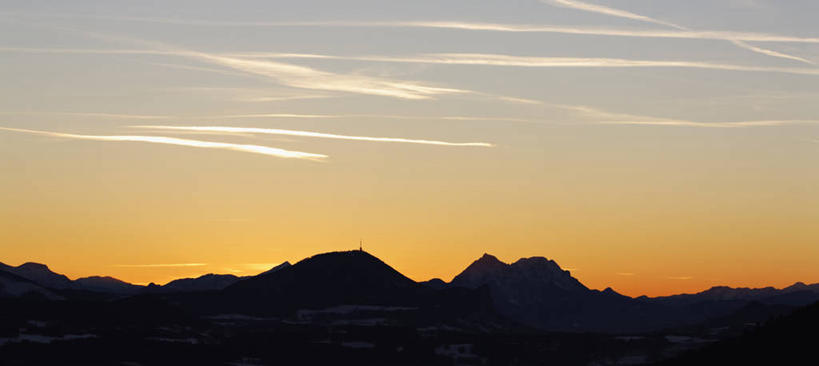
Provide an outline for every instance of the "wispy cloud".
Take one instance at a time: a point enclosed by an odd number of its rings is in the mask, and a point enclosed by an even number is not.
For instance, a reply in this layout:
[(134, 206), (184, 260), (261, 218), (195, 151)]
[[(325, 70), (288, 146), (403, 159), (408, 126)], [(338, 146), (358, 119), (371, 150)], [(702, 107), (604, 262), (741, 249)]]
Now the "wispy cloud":
[[(379, 56), (373, 55), (347, 56), (259, 52), (238, 54), (241, 58), (229, 53), (224, 56), (182, 52), (174, 55), (181, 56), (195, 54), (207, 60), (223, 62), (224, 66), (251, 73), (266, 76), (287, 86), (299, 88), (332, 91), (344, 91), (356, 93), (388, 96), (406, 99), (428, 99), (441, 94), (482, 94), (474, 91), (458, 89), (429, 87), (411, 83), (393, 82), (369, 78), (365, 76), (350, 76), (327, 73), (304, 67), (285, 63), (271, 61), (265, 59), (316, 58), (384, 62), (459, 65), (480, 65), (487, 66), (552, 68), (557, 67), (592, 68), (686, 68), (749, 72), (780, 73), (802, 75), (819, 75), (819, 68), (771, 67), (684, 60), (646, 60), (613, 58), (539, 57), (493, 54), (463, 53), (444, 53), (403, 56)], [(538, 101), (500, 96), (490, 96), (495, 99), (519, 103), (538, 104)], [(31, 49), (6, 49), (0, 48), (0, 52), (27, 52)], [(97, 50), (83, 50), (95, 54)], [(60, 49), (51, 49), (55, 53), (59, 53)], [(79, 50), (68, 50), (74, 53)]]
[[(504, 117), (478, 116), (461, 115), (441, 116), (436, 116), (384, 114), (302, 114), (280, 113), (257, 113), (255, 114), (217, 115), (213, 116), (200, 116), (194, 118), (201, 119), (226, 118), (229, 119), (263, 119), (267, 118), (276, 119), (280, 118), (285, 119), (291, 118), (296, 119), (343, 119), (347, 118), (366, 119), (383, 119), (406, 120), (433, 120), (456, 121), (498, 121), (521, 122), (533, 122), (533, 120), (524, 118)], [(531, 103), (541, 104), (542, 103), (533, 101)]]
[(819, 124), (819, 120), (762, 120), (740, 121), (718, 122), (703, 122), (680, 120), (654, 120), (652, 121), (601, 121), (600, 124), (625, 125), (667, 126), (699, 127), (710, 128), (730, 128), (753, 127), (778, 126), (788, 125), (809, 124)]
[(248, 73), (262, 76), (291, 87), (317, 90), (336, 91), (364, 94), (385, 96), (404, 99), (429, 99), (436, 95), (449, 94), (469, 93), (469, 91), (457, 89), (428, 86), (417, 82), (403, 81), (398, 81), (362, 75), (348, 74), (338, 74), (314, 69), (307, 67), (265, 60), (255, 60), (209, 54), (198, 52), (181, 52), (180, 55), (194, 57), (202, 61), (213, 63)]
[[(323, 94), (319, 93), (279, 91), (257, 88), (219, 87), (203, 87), (190, 86), (186, 87), (171, 87), (157, 89), (163, 92), (199, 93), (203, 94), (222, 97), (226, 97), (230, 100), (245, 102), (273, 102), (299, 100), (332, 98), (334, 94)], [(207, 71), (214, 71), (218, 69), (210, 69)]]
[(819, 43), (819, 37), (801, 37), (764, 33), (721, 31), (641, 30), (594, 27), (515, 24), (481, 23), (449, 21), (410, 21), (408, 22), (359, 22), (355, 23), (343, 22), (335, 22), (293, 23), (289, 25), (342, 26), (375, 27), (410, 27), (453, 29), (483, 31), (537, 33), (553, 33), (583, 35), (634, 37), (645, 38), (698, 39), (719, 40), (733, 40), (767, 42), (800, 43)]
[(170, 118), (170, 116), (160, 115), (128, 114), (124, 113), (111, 113), (89, 112), (59, 112), (37, 111), (39, 112), (23, 111), (16, 112), (10, 111), (0, 111), (0, 115), (51, 115), (72, 116), (111, 119), (125, 119), (148, 120), (162, 120)]
[[(41, 111), (36, 112), (26, 111), (3, 111), (0, 115), (42, 115), (75, 116), (104, 119), (164, 120), (181, 120), (246, 119), (373, 119), (406, 120), (429, 120), (452, 121), (496, 121), (523, 122), (530, 123), (536, 121), (532, 119), (496, 116), (445, 115), (441, 116), (386, 114), (316, 114), (294, 113), (260, 113), (238, 114), (204, 115), (149, 115), (117, 114), (86, 112), (63, 112), (57, 111), (53, 112)], [(529, 101), (529, 104), (544, 104), (538, 101)], [(525, 99), (516, 103), (526, 103)]]
[[(665, 21), (642, 15), (623, 10), (585, 2), (572, 0), (540, 0), (545, 3), (578, 10), (595, 13), (621, 18), (636, 20), (648, 23), (661, 25), (673, 28), (682, 31), (692, 31), (691, 29), (671, 22)], [(793, 60), (813, 65), (814, 62), (804, 58), (750, 45), (742, 40), (736, 39), (731, 39), (730, 42), (736, 46), (753, 52), (769, 56)]]
[[(309, 67), (267, 60), (251, 59), (171, 48), (166, 45), (157, 45), (165, 49), (130, 50), (116, 49), (109, 50), (101, 49), (47, 49), (8, 47), (0, 47), (1, 52), (40, 53), (95, 54), (145, 54), (183, 57), (245, 73), (262, 77), (267, 80), (291, 87), (305, 89), (353, 93), (357, 94), (374, 95), (413, 100), (430, 99), (438, 95), (453, 94), (468, 94), (472, 91), (434, 86), (415, 81), (394, 80), (385, 78), (355, 74), (342, 74), (314, 69)], [(222, 71), (186, 65), (171, 65), (171, 67), (180, 67), (202, 71)], [(151, 42), (136, 42), (147, 45)]]
[(307, 131), (261, 128), (236, 127), (216, 126), (131, 126), (137, 128), (143, 128), (161, 130), (184, 131), (207, 132), (241, 133), (262, 134), (294, 136), (333, 139), (376, 142), (385, 142), (419, 144), (446, 146), (477, 147), (493, 147), (493, 144), (484, 142), (473, 142), (461, 143), (431, 140), (384, 137), (375, 137), (332, 134)]
[(116, 264), (111, 266), (117, 267), (121, 267), (144, 268), (164, 268), (169, 267), (167, 268), (178, 267), (199, 267), (208, 265), (208, 263), (174, 263), (172, 264)]
[(673, 280), (690, 280), (694, 278), (695, 277), (689, 276), (668, 276), (670, 277), (666, 277), (666, 279)]
[(62, 138), (99, 141), (126, 142), (140, 142), (183, 146), (200, 148), (204, 148), (228, 150), (252, 153), (284, 158), (292, 158), (319, 161), (327, 157), (326, 155), (287, 150), (265, 146), (237, 144), (221, 142), (202, 141), (159, 136), (132, 136), (128, 135), (120, 136), (92, 135), (86, 135), (34, 130), (0, 127), (0, 130), (33, 134)]
[(616, 275), (621, 276), (634, 276), (637, 274), (630, 272), (617, 272)]
[(649, 17), (622, 10), (595, 4), (591, 4), (579, 1), (565, 0), (541, 0), (541, 2), (558, 6), (580, 10), (602, 14), (617, 17), (635, 20), (678, 28), (678, 26), (672, 23), (659, 20)]
[(624, 113), (619, 113), (611, 112), (588, 106), (578, 105), (571, 105), (549, 104), (550, 107), (568, 110), (575, 112), (588, 118), (599, 124), (622, 125), (668, 126), (712, 128), (735, 128), (758, 127), (792, 125), (798, 125), (819, 124), (819, 120), (796, 120), (792, 119), (770, 120), (723, 121), (696, 121), (648, 116)]
[[(91, 18), (126, 21), (199, 26), (236, 27), (388, 27), (411, 28), (432, 28), (462, 30), (510, 32), (559, 33), (569, 34), (631, 37), (730, 40), (765, 42), (808, 43), (819, 43), (819, 37), (801, 37), (766, 33), (723, 31), (687, 31), (677, 30), (671, 31), (620, 29), (593, 27), (553, 25), (509, 24), (453, 21), (426, 21), (422, 20), (408, 21), (397, 20), (393, 21), (235, 21), (151, 17), (100, 16), (71, 14), (54, 14), (44, 15), (40, 14), (36, 17), (73, 18)], [(649, 21), (643, 16), (616, 9), (599, 6), (587, 7), (587, 11), (593, 8), (600, 11), (605, 8), (609, 15), (619, 14), (637, 20)], [(651, 23), (669, 25), (668, 22), (652, 19)], [(563, 4), (570, 3), (578, 4), (578, 1), (564, 1)]]
[[(479, 31), (536, 33), (551, 33), (585, 35), (654, 38), (699, 39), (733, 41), (795, 43), (819, 43), (819, 37), (806, 37), (754, 32), (721, 31), (663, 30), (644, 30), (597, 27), (556, 25), (514, 24), (453, 21), (432, 21), (418, 20), (404, 21), (400, 20), (390, 21), (281, 21), (230, 21), (151, 17), (94, 16), (71, 14), (40, 14), (36, 17), (75, 18), (93, 18), (126, 21), (184, 25), (227, 27), (367, 27), (390, 28), (425, 28)], [(648, 17), (630, 13), (634, 20), (643, 20)], [(611, 13), (621, 14), (625, 11), (609, 8)], [(666, 25), (670, 23), (653, 19), (652, 23)]]
[[(122, 17), (103, 17), (107, 19), (141, 22), (204, 26), (235, 27), (368, 27), (391, 28), (429, 28), (476, 31), (514, 32), (531, 33), (554, 33), (584, 35), (660, 38), (730, 40), (765, 42), (804, 43), (819, 43), (819, 37), (802, 37), (767, 33), (724, 31), (642, 30), (576, 26), (554, 25), (512, 24), (455, 21), (303, 21), (281, 22), (243, 22), (166, 18)], [(85, 17), (76, 15), (63, 15), (63, 17)]]
[[(643, 60), (612, 58), (543, 57), (518, 56), (512, 55), (468, 53), (439, 53), (408, 56), (336, 56), (320, 55), (324, 58), (381, 62), (417, 63), (455, 65), (473, 65), (511, 67), (555, 68), (559, 67), (586, 68), (687, 68), (750, 72), (784, 73), (802, 75), (819, 75), (819, 68), (769, 67), (681, 60)], [(256, 58), (268, 58), (313, 57), (316, 55), (308, 54), (302, 55), (271, 53), (244, 53), (243, 57)]]

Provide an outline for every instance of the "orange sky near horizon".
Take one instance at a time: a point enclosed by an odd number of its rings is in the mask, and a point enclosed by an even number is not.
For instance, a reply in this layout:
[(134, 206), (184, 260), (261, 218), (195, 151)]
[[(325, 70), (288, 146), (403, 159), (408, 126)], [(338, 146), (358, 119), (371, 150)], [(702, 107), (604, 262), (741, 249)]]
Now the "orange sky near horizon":
[[(631, 172), (602, 168), (607, 183), (601, 186), (584, 166), (561, 165), (536, 170), (484, 154), (480, 164), (471, 164), (466, 154), (460, 154), (459, 171), (449, 174), (450, 166), (431, 159), (406, 170), (418, 152), (402, 156), (402, 149), (393, 150), (392, 164), (382, 165), (377, 177), (353, 166), (352, 159), (372, 159), (371, 150), (351, 151), (353, 157), (330, 164), (275, 161), (238, 154), (204, 153), (175, 147), (122, 156), (102, 154), (112, 147), (88, 142), (51, 141), (51, 150), (18, 155), (12, 145), (30, 143), (2, 135), (3, 171), (19, 172), (0, 194), (2, 200), (0, 242), (7, 243), (0, 261), (14, 265), (29, 261), (41, 262), (68, 276), (108, 275), (135, 283), (161, 282), (208, 273), (254, 274), (285, 261), (294, 262), (321, 252), (355, 249), (361, 237), (367, 250), (412, 279), (420, 281), (438, 277), (448, 281), (486, 251), (509, 263), (522, 257), (541, 256), (553, 259), (592, 289), (610, 287), (631, 296), (697, 292), (715, 285), (751, 287), (783, 287), (798, 281), (819, 282), (819, 249), (815, 246), (817, 210), (796, 188), (810, 191), (819, 185), (786, 180), (787, 175), (756, 176), (739, 190), (731, 186), (740, 178), (720, 171), (725, 162), (702, 162), (702, 178), (676, 175), (673, 166), (629, 164), (629, 169), (642, 172), (641, 181), (630, 180)], [(559, 171), (577, 177), (570, 182), (551, 182), (545, 176)], [(510, 183), (508, 176), (526, 168), (531, 180)], [(116, 145), (119, 149), (143, 151), (142, 145)], [(284, 167), (292, 170), (286, 178), (276, 172)], [(787, 243), (788, 250), (774, 250), (779, 243)]]
[(794, 1), (641, 1), (438, 0), (264, 1), (128, 2), (79, 0), (2, 2), (0, 14), (0, 261), (13, 265), (37, 261), (71, 277), (106, 275), (141, 284), (212, 273), (255, 274), (287, 260), (292, 263), (321, 252), (355, 249), (363, 238), (365, 249), (414, 280), (450, 279), (485, 252), (508, 262), (535, 255), (553, 259), (591, 289), (611, 288), (631, 296), (699, 292), (712, 286), (759, 287), (819, 282), (819, 51), (818, 2)]

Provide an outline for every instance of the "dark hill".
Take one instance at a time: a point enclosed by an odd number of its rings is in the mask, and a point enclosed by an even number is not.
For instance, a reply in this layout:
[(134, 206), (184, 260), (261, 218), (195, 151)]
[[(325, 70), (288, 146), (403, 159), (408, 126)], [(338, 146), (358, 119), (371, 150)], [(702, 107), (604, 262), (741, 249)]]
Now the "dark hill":
[(160, 287), (157, 291), (166, 292), (191, 292), (198, 291), (221, 290), (239, 281), (241, 278), (234, 275), (207, 274), (196, 278), (186, 278), (174, 280)]
[(41, 298), (51, 300), (58, 300), (63, 298), (52, 291), (41, 286), (23, 277), (6, 271), (0, 270), (0, 298), (8, 298), (31, 297)]
[(109, 276), (92, 276), (88, 277), (80, 278), (74, 281), (74, 287), (90, 291), (127, 295), (137, 294), (143, 287), (143, 286), (134, 285)]
[(38, 263), (28, 262), (16, 267), (15, 267), (0, 263), (0, 269), (19, 276), (34, 282), (41, 286), (51, 289), (71, 289), (74, 285), (73, 283), (69, 278), (64, 275), (56, 273), (50, 270), (48, 266)]
[(404, 305), (414, 302), (412, 297), (424, 288), (404, 276), (377, 258), (363, 251), (350, 251), (320, 254), (303, 260), (293, 265), (271, 273), (266, 273), (235, 283), (224, 290), (222, 295), (233, 302), (248, 307), (244, 309), (255, 313), (284, 314), (302, 308), (319, 308), (345, 304), (380, 305)]

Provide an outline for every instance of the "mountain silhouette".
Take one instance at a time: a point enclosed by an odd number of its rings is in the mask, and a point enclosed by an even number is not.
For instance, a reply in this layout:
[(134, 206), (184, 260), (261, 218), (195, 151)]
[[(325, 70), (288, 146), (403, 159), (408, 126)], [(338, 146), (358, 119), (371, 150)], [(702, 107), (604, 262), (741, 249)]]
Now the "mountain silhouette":
[(168, 292), (187, 292), (200, 291), (221, 290), (239, 281), (241, 278), (237, 276), (228, 274), (207, 274), (196, 278), (186, 278), (174, 280), (158, 288), (159, 291)]
[(646, 331), (691, 325), (722, 318), (737, 318), (757, 319), (751, 314), (742, 312), (743, 308), (754, 301), (766, 306), (763, 314), (774, 314), (783, 312), (781, 306), (798, 307), (819, 301), (819, 285), (807, 285), (799, 283), (784, 289), (767, 288), (759, 289), (716, 287), (697, 294), (687, 294), (653, 298), (644, 297), (632, 298), (618, 293), (609, 287), (602, 291), (589, 289), (552, 260), (541, 257), (523, 258), (511, 264), (503, 263), (492, 255), (484, 254), (453, 279), (448, 285), (472, 288), (488, 286), (496, 309), (505, 316), (518, 322), (546, 330), (622, 332)]
[(500, 291), (514, 291), (515, 287), (527, 283), (532, 284), (551, 291), (561, 291), (569, 293), (584, 292), (590, 290), (573, 277), (569, 271), (563, 271), (555, 261), (540, 257), (523, 258), (512, 264), (503, 263), (493, 256), (485, 253), (481, 258), (471, 264), (453, 279), (452, 285), (475, 288), (485, 284)]
[(271, 273), (290, 267), (292, 265), (287, 261), (284, 262), (266, 271), (259, 274), (259, 275), (263, 275)]
[(69, 289), (74, 287), (73, 283), (69, 278), (64, 275), (56, 273), (50, 270), (48, 266), (38, 263), (28, 262), (16, 267), (15, 267), (0, 263), (0, 270), (8, 272), (29, 280), (42, 286), (51, 289)]
[(554, 261), (543, 257), (523, 258), (511, 264), (504, 263), (491, 255), (485, 254), (453, 279), (449, 286), (473, 288), (488, 286), (496, 309), (502, 314), (513, 320), (542, 329), (572, 331), (613, 331), (636, 330), (662, 326), (660, 318), (654, 319), (652, 315), (661, 311), (659, 306), (641, 304), (626, 296), (620, 295), (610, 288), (603, 291), (590, 290)]
[(61, 296), (48, 289), (45, 288), (30, 280), (12, 273), (0, 269), (0, 298), (35, 297), (39, 297), (50, 300), (59, 300), (63, 299)]
[[(160, 286), (156, 285), (146, 287), (144, 292), (153, 293), (195, 292), (221, 290), (239, 281), (253, 276), (237, 276), (229, 274), (215, 274), (211, 273), (194, 278), (187, 278), (177, 279)], [(284, 262), (256, 276), (275, 272), (279, 270), (290, 266), (290, 262)]]
[(220, 291), (167, 294), (168, 300), (207, 316), (221, 316), (225, 314), (240, 314), (265, 317), (299, 317), (305, 314), (324, 314), (319, 316), (325, 318), (339, 318), (335, 321), (348, 322), (352, 318), (376, 319), (380, 322), (393, 322), (418, 326), (427, 326), (442, 323), (458, 324), (462, 327), (486, 328), (512, 325), (508, 321), (499, 316), (492, 306), (488, 291), (485, 287), (477, 290), (462, 288), (435, 289), (409, 279), (379, 259), (364, 251), (328, 252), (307, 258), (297, 263), (241, 280)]
[(793, 285), (782, 289), (777, 289), (773, 287), (757, 288), (735, 288), (724, 286), (716, 286), (704, 291), (693, 294), (683, 294), (652, 298), (644, 297), (637, 298), (646, 301), (676, 306), (682, 306), (706, 302), (740, 302), (757, 301), (766, 303), (787, 305), (802, 306), (819, 300), (819, 284), (808, 285), (798, 282)]
[(89, 277), (79, 278), (73, 282), (73, 287), (89, 291), (117, 294), (122, 294), (127, 295), (139, 293), (143, 288), (143, 286), (136, 285), (125, 282), (109, 276), (91, 276)]
[(320, 254), (303, 260), (291, 266), (240, 281), (224, 289), (225, 296), (258, 312), (281, 314), (301, 308), (318, 308), (344, 304), (382, 305), (401, 304), (411, 301), (411, 294), (420, 286), (372, 255), (362, 251), (350, 251)]
[(209, 274), (198, 277), (174, 280), (164, 285), (138, 286), (109, 277), (93, 276), (72, 281), (64, 275), (55, 273), (43, 264), (27, 263), (17, 267), (0, 264), (4, 274), (0, 279), (0, 297), (33, 295), (48, 299), (74, 298), (79, 299), (110, 299), (141, 294), (165, 296), (167, 300), (202, 314), (219, 314), (234, 313), (256, 315), (290, 316), (301, 310), (353, 305), (418, 308), (428, 318), (484, 317), (496, 321), (500, 315), (519, 324), (543, 330), (583, 332), (636, 332), (709, 323), (754, 321), (814, 302), (819, 300), (819, 286), (798, 283), (780, 290), (772, 287), (754, 289), (719, 286), (699, 293), (650, 298), (646, 296), (635, 298), (622, 295), (610, 288), (601, 291), (589, 289), (554, 261), (543, 257), (522, 258), (510, 265), (487, 253), (470, 264), (449, 283), (436, 279), (418, 283), (406, 277), (379, 259), (363, 251), (321, 253), (292, 265), (286, 262), (256, 276), (239, 277), (232, 275)]

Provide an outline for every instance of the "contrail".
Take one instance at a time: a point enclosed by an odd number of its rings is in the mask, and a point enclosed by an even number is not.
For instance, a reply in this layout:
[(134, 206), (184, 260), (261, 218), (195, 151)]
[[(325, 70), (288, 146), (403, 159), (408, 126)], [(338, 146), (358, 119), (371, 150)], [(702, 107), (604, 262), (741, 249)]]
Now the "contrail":
[(195, 52), (180, 52), (179, 56), (186, 56), (248, 73), (262, 76), (271, 79), (288, 86), (307, 89), (348, 92), (353, 93), (385, 96), (404, 99), (430, 99), (433, 95), (448, 94), (469, 93), (469, 91), (449, 88), (436, 87), (424, 85), (415, 82), (397, 81), (360, 75), (347, 75), (321, 71), (307, 67), (263, 60), (253, 60)]
[(667, 26), (683, 30), (681, 27), (672, 23), (660, 20), (626, 11), (605, 6), (577, 1), (567, 0), (541, 0), (542, 3), (545, 3), (573, 9), (597, 13), (617, 17), (641, 21), (661, 25)]
[(144, 268), (154, 268), (177, 267), (196, 267), (209, 265), (206, 263), (176, 263), (174, 264), (116, 264), (111, 266), (118, 267), (123, 267)]
[[(800, 37), (765, 33), (722, 31), (685, 31), (679, 30), (669, 31), (620, 29), (593, 27), (554, 25), (511, 24), (453, 21), (314, 21), (266, 22), (239, 22), (170, 18), (120, 17), (100, 17), (77, 15), (48, 15), (52, 17), (75, 18), (85, 18), (89, 17), (113, 20), (154, 23), (201, 26), (236, 27), (368, 27), (391, 28), (432, 28), (477, 31), (552, 33), (611, 36), (659, 38), (672, 38), (751, 41), (762, 42), (806, 43), (819, 43), (819, 37)], [(668, 25), (667, 22), (655, 20), (655, 24), (661, 24)], [(637, 17), (631, 19), (642, 20), (641, 16), (631, 13)]]
[[(241, 57), (209, 55), (203, 57), (235, 60), (244, 65), (251, 64), (256, 65), (248, 68), (247, 72), (265, 75), (277, 80), (281, 79), (283, 84), (300, 88), (355, 92), (366, 94), (384, 95), (407, 99), (428, 99), (431, 95), (452, 93), (481, 94), (472, 91), (456, 89), (438, 88), (408, 84), (392, 85), (388, 87), (380, 87), (376, 85), (370, 88), (362, 84), (344, 82), (336, 85), (321, 83), (329, 80), (322, 77), (315, 79), (309, 75), (317, 70), (305, 68), (305, 79), (300, 81), (293, 70), (278, 73), (280, 67), (298, 69), (302, 67), (283, 63), (259, 61), (253, 59), (266, 58), (314, 58), (384, 62), (466, 65), (533, 67), (667, 67), (709, 69), (734, 71), (784, 73), (802, 75), (819, 75), (819, 68), (776, 67), (752, 66), (694, 61), (656, 60), (641, 60), (610, 58), (544, 57), (517, 56), (493, 54), (446, 53), (409, 56), (345, 56), (256, 52), (258, 53), (241, 53)], [(0, 48), (0, 52), (38, 52), (42, 49)], [(98, 50), (81, 50), (93, 55)], [(50, 49), (51, 53), (60, 53), (60, 49)], [(67, 50), (67, 53), (76, 53), (80, 50)], [(509, 98), (495, 96), (503, 100), (515, 100)], [(127, 54), (137, 53), (137, 50), (130, 50)], [(237, 69), (245, 66), (232, 65)], [(173, 53), (178, 56), (183, 54)]]
[(494, 147), (492, 143), (478, 142), (458, 143), (442, 141), (384, 137), (354, 136), (322, 133), (316, 132), (279, 129), (257, 128), (237, 127), (215, 126), (131, 126), (135, 128), (141, 128), (163, 130), (209, 132), (242, 133), (267, 134), (320, 138), (363, 141), (404, 143), (447, 146), (476, 147)]
[[(687, 68), (753, 72), (763, 72), (784, 73), (804, 75), (819, 75), (819, 69), (815, 68), (771, 67), (716, 63), (696, 61), (654, 60), (642, 60), (611, 58), (544, 57), (515, 56), (511, 55), (493, 54), (459, 53), (441, 53), (410, 56), (337, 56), (321, 55), (322, 59), (330, 57), (337, 59), (382, 62), (416, 63), (458, 65), (474, 65), (520, 67), (585, 67), (608, 68), (631, 68), (640, 67), (663, 68)], [(317, 56), (308, 54), (302, 55), (270, 53), (244, 53), (243, 57), (274, 58), (286, 58), (295, 57), (304, 58)]]
[(631, 125), (654, 126), (671, 126), (690, 127), (713, 128), (737, 128), (794, 125), (800, 125), (819, 124), (819, 120), (757, 120), (735, 121), (711, 122), (694, 121), (620, 113), (611, 112), (587, 106), (579, 105), (572, 105), (550, 104), (550, 107), (563, 109), (576, 112), (587, 117), (596, 120), (597, 124), (612, 125)]
[[(139, 22), (201, 26), (234, 27), (359, 27), (390, 28), (429, 28), (474, 31), (544, 33), (652, 38), (697, 39), (762, 42), (801, 43), (819, 43), (819, 37), (801, 37), (766, 33), (727, 31), (696, 31), (676, 29), (672, 31), (624, 29), (578, 26), (492, 23), (455, 21), (425, 21), (421, 20), (397, 21), (332, 21), (242, 22), (168, 18), (124, 17), (72, 15), (48, 15), (48, 17), (67, 18), (93, 18)], [(669, 26), (669, 22), (653, 19), (651, 23)], [(648, 17), (630, 13), (635, 20), (644, 20)], [(162, 50), (155, 53), (161, 54)]]
[[(95, 118), (106, 118), (146, 120), (201, 120), (224, 119), (343, 119), (347, 118), (366, 119), (416, 120), (468, 121), (497, 121), (520, 122), (533, 122), (533, 119), (506, 117), (455, 115), (432, 116), (418, 115), (363, 114), (310, 114), (288, 113), (265, 113), (218, 115), (139, 115), (84, 112), (58, 112), (4, 111), (0, 115), (52, 115), (79, 116)], [(513, 101), (517, 103), (542, 104), (541, 102), (522, 99)], [(499, 97), (501, 99), (516, 99)]]
[(277, 148), (255, 145), (248, 145), (194, 140), (157, 136), (120, 136), (86, 135), (74, 134), (45, 131), (0, 127), (1, 130), (73, 139), (101, 141), (128, 142), (141, 142), (174, 145), (202, 148), (220, 149), (252, 153), (285, 158), (290, 158), (311, 160), (318, 161), (328, 157), (326, 155), (286, 150)]
[[(413, 100), (430, 99), (437, 95), (452, 94), (470, 94), (472, 91), (426, 85), (415, 81), (394, 80), (371, 76), (351, 74), (340, 74), (314, 69), (309, 67), (265, 60), (257, 60), (193, 51), (174, 49), (162, 44), (162, 49), (133, 50), (75, 49), (46, 49), (11, 47), (0, 47), (2, 52), (89, 54), (139, 54), (173, 56), (188, 58), (238, 71), (247, 74), (259, 76), (295, 88), (353, 93), (357, 94), (374, 95)], [(100, 36), (90, 32), (91, 36)], [(197, 69), (201, 71), (208, 71), (201, 68)]]
[(20, 112), (2, 111), (0, 115), (53, 115), (74, 116), (111, 119), (129, 119), (152, 120), (161, 120), (170, 118), (170, 116), (158, 115), (147, 115), (127, 114), (109, 113), (87, 112), (38, 112), (24, 111)]
[(730, 128), (753, 127), (778, 126), (800, 124), (817, 124), (819, 121), (815, 120), (763, 120), (741, 121), (719, 122), (702, 122), (670, 119), (666, 120), (658, 119), (659, 120), (639, 121), (630, 120), (612, 121), (601, 121), (600, 124), (623, 125), (669, 126), (699, 127), (710, 128)]
[[(220, 115), (212, 116), (206, 116), (190, 117), (196, 119), (212, 119), (216, 118), (239, 119), (273, 118), (314, 119), (342, 119), (347, 118), (370, 119), (418, 120), (470, 121), (498, 121), (521, 122), (532, 122), (532, 119), (505, 117), (467, 116), (452, 115), (450, 116), (397, 115), (379, 114), (298, 114), (276, 113), (260, 113), (256, 114)], [(531, 101), (530, 104), (539, 103), (541, 102)], [(521, 101), (514, 101), (518, 103), (525, 103)]]
[[(666, 26), (682, 31), (692, 31), (691, 29), (677, 24), (634, 13), (619, 9), (572, 0), (540, 0), (545, 3), (568, 8), (622, 18), (636, 20), (644, 22)], [(734, 39), (729, 41), (737, 47), (757, 53), (775, 57), (793, 60), (813, 65), (816, 63), (804, 58), (775, 51), (750, 45), (741, 40)]]

